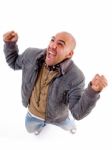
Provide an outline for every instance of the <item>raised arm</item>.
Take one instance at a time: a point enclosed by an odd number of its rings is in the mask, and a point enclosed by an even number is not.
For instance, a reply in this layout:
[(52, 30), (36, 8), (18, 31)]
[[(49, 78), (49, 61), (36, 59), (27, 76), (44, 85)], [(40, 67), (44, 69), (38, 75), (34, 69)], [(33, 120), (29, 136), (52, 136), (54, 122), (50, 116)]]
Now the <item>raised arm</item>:
[(18, 50), (19, 52), (18, 48), (17, 44), (16, 44), (18, 40), (18, 34), (16, 32), (12, 31), (8, 32), (3, 35), (3, 40), (5, 44), (4, 45), (4, 52), (6, 59), (6, 61), (11, 68), (15, 70), (20, 69), (22, 68), (23, 54), (21, 55), (18, 54)]
[(100, 92), (107, 86), (107, 82), (106, 78), (102, 75), (96, 74), (88, 86), (84, 91), (83, 87), (84, 83), (83, 81), (81, 82), (76, 86), (70, 90), (69, 95), (69, 107), (71, 111), (71, 112), (75, 119), (79, 120), (83, 118), (89, 114), (94, 107), (97, 101), (100, 97)]

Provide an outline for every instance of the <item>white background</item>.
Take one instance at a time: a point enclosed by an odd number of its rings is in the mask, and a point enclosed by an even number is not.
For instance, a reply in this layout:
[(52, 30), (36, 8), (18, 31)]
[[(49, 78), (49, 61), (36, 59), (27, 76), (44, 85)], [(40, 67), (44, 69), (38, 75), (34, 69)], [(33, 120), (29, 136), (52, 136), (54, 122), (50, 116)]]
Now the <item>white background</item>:
[[(111, 0), (0, 0), (0, 69), (0, 149), (5, 150), (10, 150), (8, 149), (16, 150), (25, 149), (29, 150), (38, 149), (44, 150), (45, 149), (70, 149), (83, 150), (81, 149), (92, 150), (100, 149), (103, 150), (111, 150), (112, 148), (112, 87), (112, 58), (111, 54), (112, 48), (112, 7)], [(59, 128), (52, 125), (47, 126), (39, 136), (35, 136), (26, 132), (24, 125), (24, 119), (27, 110), (22, 106), (21, 99), (21, 71), (14, 71), (9, 68), (5, 61), (3, 50), (3, 44), (2, 35), (6, 32), (11, 30), (15, 30), (19, 35), (19, 39), (18, 43), (21, 54), (27, 47), (32, 47), (45, 48), (48, 44), (51, 36), (58, 32), (63, 31), (67, 31), (73, 34), (77, 41), (77, 45), (73, 59), (75, 63), (79, 66), (84, 73), (86, 78), (86, 86), (96, 73), (103, 74), (105, 75), (108, 81), (108, 87), (101, 92), (101, 97), (96, 106), (91, 113), (84, 120), (76, 121), (77, 129), (77, 133), (74, 135), (69, 134), (71, 133), (66, 132)]]

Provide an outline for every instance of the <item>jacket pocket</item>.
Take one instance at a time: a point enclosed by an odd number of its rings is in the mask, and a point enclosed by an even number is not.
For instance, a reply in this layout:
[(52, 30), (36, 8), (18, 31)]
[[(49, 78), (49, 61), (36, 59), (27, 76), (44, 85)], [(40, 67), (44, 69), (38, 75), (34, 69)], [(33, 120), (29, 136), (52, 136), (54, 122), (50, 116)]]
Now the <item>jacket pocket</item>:
[(66, 90), (65, 92), (64, 90), (63, 97), (63, 102), (66, 106), (69, 102), (68, 91), (69, 90)]

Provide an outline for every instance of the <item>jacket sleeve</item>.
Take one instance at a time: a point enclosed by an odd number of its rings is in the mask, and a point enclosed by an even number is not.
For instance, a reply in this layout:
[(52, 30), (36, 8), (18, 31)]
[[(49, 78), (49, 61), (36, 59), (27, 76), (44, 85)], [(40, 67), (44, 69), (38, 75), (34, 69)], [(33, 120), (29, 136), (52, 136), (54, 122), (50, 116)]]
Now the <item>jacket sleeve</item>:
[(97, 101), (100, 97), (99, 92), (96, 92), (91, 88), (90, 83), (86, 89), (84, 89), (84, 80), (82, 80), (82, 81), (73, 87), (72, 88), (69, 92), (69, 108), (73, 116), (76, 120), (78, 120), (82, 119), (89, 114), (94, 107)]
[(17, 53), (19, 52), (18, 47), (15, 42), (10, 42), (12, 43), (5, 43), (4, 46), (4, 52), (6, 60), (6, 61), (11, 68), (15, 70), (22, 69), (22, 65), (24, 54), (24, 53), (20, 55)]

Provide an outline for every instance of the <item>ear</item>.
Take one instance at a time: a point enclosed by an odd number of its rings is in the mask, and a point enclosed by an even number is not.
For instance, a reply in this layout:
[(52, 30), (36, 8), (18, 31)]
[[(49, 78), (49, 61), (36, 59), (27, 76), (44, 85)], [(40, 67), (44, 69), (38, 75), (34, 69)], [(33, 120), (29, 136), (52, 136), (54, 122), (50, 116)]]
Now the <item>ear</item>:
[(72, 49), (67, 55), (66, 58), (71, 58), (73, 56), (74, 52)]

